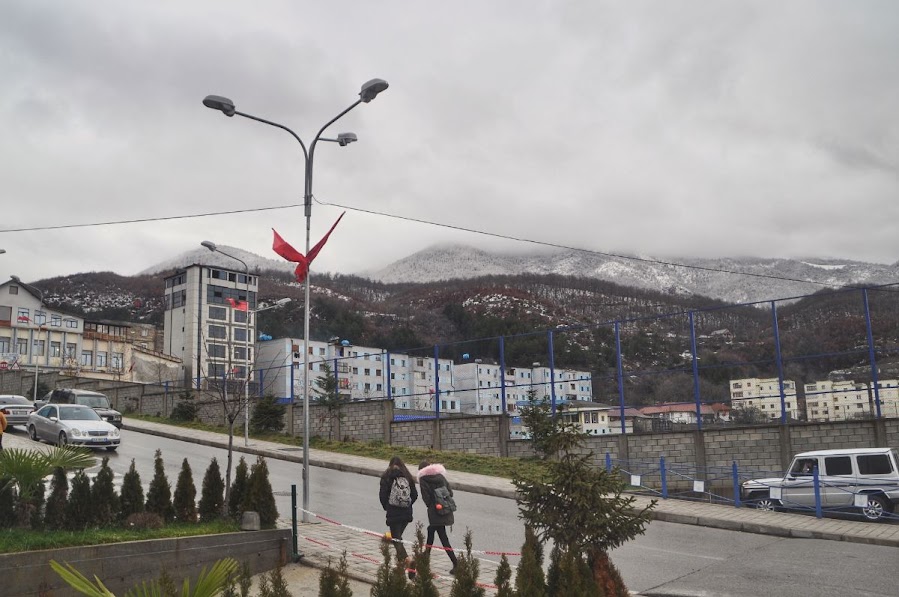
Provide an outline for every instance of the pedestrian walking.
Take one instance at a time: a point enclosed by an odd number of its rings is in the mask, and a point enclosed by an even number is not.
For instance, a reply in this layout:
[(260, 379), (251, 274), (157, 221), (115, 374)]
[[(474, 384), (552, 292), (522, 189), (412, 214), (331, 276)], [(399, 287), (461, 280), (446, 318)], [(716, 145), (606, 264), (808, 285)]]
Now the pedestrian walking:
[(401, 537), (408, 524), (413, 521), (413, 510), (412, 505), (418, 498), (418, 493), (415, 482), (415, 478), (410, 472), (400, 457), (394, 456), (389, 462), (388, 467), (381, 476), (379, 496), (382, 506), (386, 513), (386, 521), (397, 555), (397, 561), (402, 562), (405, 568), (411, 568), (411, 563)]
[(451, 545), (445, 528), (454, 524), (455, 503), (452, 497), (453, 492), (445, 476), (446, 470), (442, 464), (423, 461), (419, 465), (418, 479), (421, 490), (422, 500), (428, 508), (428, 521), (426, 547), (426, 551), (430, 552), (436, 533), (453, 565), (449, 573), (454, 575), (458, 561)]

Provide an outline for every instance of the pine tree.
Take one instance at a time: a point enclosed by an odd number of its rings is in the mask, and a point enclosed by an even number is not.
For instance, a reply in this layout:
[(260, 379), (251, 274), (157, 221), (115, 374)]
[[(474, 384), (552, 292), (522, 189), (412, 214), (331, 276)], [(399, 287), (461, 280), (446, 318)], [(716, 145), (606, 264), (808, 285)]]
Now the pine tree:
[[(46, 495), (46, 488), (43, 480), (35, 483), (30, 493), (32, 496), (30, 505), (33, 509), (30, 514), (30, 522), (32, 530), (38, 530), (42, 528), (43, 522), (43, 511)], [(18, 503), (21, 507), (21, 494), (20, 492)]]
[(269, 473), (265, 459), (260, 455), (251, 470), (241, 508), (241, 512), (254, 511), (259, 514), (261, 528), (273, 528), (277, 522), (278, 514), (277, 508), (269, 478)]
[(90, 481), (83, 470), (78, 470), (73, 477), (66, 507), (66, 513), (65, 528), (68, 530), (83, 530), (88, 528), (91, 523), (91, 500)]
[(105, 528), (114, 522), (120, 510), (119, 497), (116, 493), (114, 485), (114, 474), (109, 465), (109, 458), (104, 456), (100, 469), (94, 479), (91, 489), (91, 506), (93, 523), (100, 528)]
[(522, 548), (522, 554), (515, 580), (515, 587), (518, 597), (546, 597), (547, 593), (546, 582), (543, 569), (543, 549), (532, 527), (526, 524), (525, 529), (525, 541)]
[(381, 541), (381, 550), (383, 558), (382, 563), (378, 569), (375, 583), (372, 587), (370, 594), (371, 597), (412, 597), (413, 593), (406, 579), (406, 574), (402, 566), (394, 565), (392, 561), (392, 552), (391, 543), (387, 541)]
[(280, 433), (284, 426), (284, 418), (286, 411), (286, 406), (277, 402), (274, 396), (265, 396), (256, 402), (249, 424), (250, 429), (255, 433)]
[(331, 567), (331, 561), (329, 557), (327, 568), (321, 572), (319, 586), (319, 597), (352, 597), (352, 592), (349, 586), (347, 575), (347, 568), (346, 551), (344, 551), (336, 569)]
[[(593, 579), (589, 565), (579, 554), (569, 551), (563, 552), (555, 547), (553, 560), (549, 575), (552, 579), (549, 590), (550, 595), (563, 595), (567, 597), (606, 597), (606, 593)], [(554, 566), (556, 571), (551, 571)]]
[(188, 522), (193, 523), (197, 522), (196, 492), (191, 469), (187, 459), (185, 458), (177, 481), (173, 503), (176, 519), (181, 522)]
[(483, 597), (487, 594), (484, 588), (478, 586), (479, 568), (479, 562), (472, 555), (472, 534), (469, 528), (464, 536), (465, 553), (458, 555), (459, 562), (455, 567), (455, 579), (452, 586), (450, 597)]
[(433, 576), (430, 566), (430, 553), (424, 549), (425, 541), (425, 537), (423, 531), (423, 525), (419, 522), (416, 526), (416, 540), (413, 546), (413, 556), (416, 573), (413, 583), (413, 588), (412, 593), (417, 597), (439, 597), (439, 592), (433, 581)]
[(502, 554), (493, 584), (497, 587), (496, 597), (515, 597), (515, 593), (511, 585), (512, 571), (508, 560), (505, 554)]
[(121, 489), (120, 502), (120, 509), (119, 520), (123, 522), (129, 518), (132, 514), (138, 514), (144, 512), (144, 494), (139, 474), (136, 469), (135, 462), (133, 458), (128, 472), (124, 475)]
[(68, 479), (65, 470), (61, 467), (57, 467), (54, 471), (50, 486), (51, 490), (45, 507), (44, 524), (45, 528), (49, 530), (59, 530), (64, 528), (66, 516), (66, 507), (68, 496)]
[(147, 494), (147, 500), (145, 506), (145, 511), (157, 514), (166, 523), (172, 522), (174, 515), (174, 509), (172, 505), (170, 485), (165, 473), (161, 450), (155, 451), (154, 476), (150, 484)]
[(214, 457), (206, 471), (202, 485), (201, 494), (201, 498), (199, 504), (199, 516), (201, 522), (207, 522), (215, 520), (221, 517), (224, 497), (224, 483), (217, 460)]
[(242, 455), (235, 470), (235, 478), (230, 491), (228, 507), (228, 513), (232, 518), (237, 519), (241, 514), (241, 508), (244, 497), (247, 491), (248, 481), (248, 467)]
[(6, 477), (0, 477), (0, 528), (10, 528), (16, 523), (16, 515), (15, 510), (16, 508), (13, 479)]

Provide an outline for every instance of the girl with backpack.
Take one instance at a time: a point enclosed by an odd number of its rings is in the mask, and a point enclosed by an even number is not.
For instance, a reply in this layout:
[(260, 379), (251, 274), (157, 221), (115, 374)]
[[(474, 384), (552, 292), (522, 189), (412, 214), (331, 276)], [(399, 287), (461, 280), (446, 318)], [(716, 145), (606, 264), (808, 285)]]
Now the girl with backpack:
[(452, 563), (452, 568), (449, 573), (453, 576), (458, 561), (447, 536), (446, 527), (454, 525), (454, 516), (455, 504), (452, 498), (452, 490), (445, 476), (445, 467), (441, 464), (425, 461), (420, 462), (418, 476), (422, 498), (428, 509), (428, 521), (426, 546), (426, 551), (430, 552), (434, 539), (435, 533), (438, 535), (444, 548)]
[(415, 478), (409, 471), (400, 457), (395, 456), (390, 460), (387, 468), (381, 477), (379, 496), (382, 506), (386, 513), (386, 522), (397, 553), (397, 562), (403, 562), (406, 568), (410, 567), (406, 550), (402, 540), (402, 535), (408, 524), (413, 521), (413, 511), (412, 504), (419, 498), (415, 483)]

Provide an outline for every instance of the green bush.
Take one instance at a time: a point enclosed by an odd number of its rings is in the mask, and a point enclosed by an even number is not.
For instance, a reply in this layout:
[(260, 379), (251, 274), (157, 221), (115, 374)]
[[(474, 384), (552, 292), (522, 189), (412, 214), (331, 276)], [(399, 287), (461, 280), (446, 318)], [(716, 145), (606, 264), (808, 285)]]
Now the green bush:
[(406, 578), (406, 574), (402, 565), (394, 565), (392, 561), (392, 554), (393, 550), (390, 541), (381, 541), (381, 550), (383, 558), (382, 563), (377, 570), (376, 581), (372, 587), (370, 594), (371, 597), (412, 597), (412, 592)]
[(65, 470), (61, 467), (57, 467), (54, 471), (50, 486), (51, 488), (50, 495), (46, 503), (44, 519), (44, 525), (47, 530), (60, 530), (64, 528), (66, 516), (66, 506), (68, 498), (68, 479)]
[(202, 485), (201, 494), (201, 498), (199, 504), (199, 517), (202, 522), (206, 522), (218, 519), (222, 516), (222, 510), (224, 502), (224, 483), (217, 460), (214, 457), (206, 471)]
[(464, 539), (465, 553), (458, 555), (458, 562), (455, 567), (455, 578), (451, 590), (450, 597), (483, 597), (487, 594), (483, 587), (478, 586), (479, 566), (478, 560), (472, 556), (472, 534), (470, 529), (466, 531)]
[(158, 514), (145, 511), (132, 514), (125, 520), (125, 526), (131, 528), (139, 530), (158, 529), (164, 527), (164, 521)]
[(347, 575), (347, 568), (346, 551), (344, 551), (339, 562), (337, 569), (332, 568), (331, 561), (329, 557), (327, 568), (321, 572), (319, 583), (319, 597), (352, 597), (352, 592), (349, 586)]
[(525, 525), (525, 540), (515, 580), (515, 587), (518, 597), (546, 597), (546, 582), (543, 567), (543, 548), (531, 526)]
[(111, 525), (116, 519), (120, 511), (119, 497), (116, 493), (113, 480), (115, 475), (109, 466), (109, 457), (103, 457), (101, 468), (94, 479), (91, 491), (92, 524), (102, 528)]
[(259, 514), (261, 528), (274, 528), (278, 517), (278, 513), (271, 485), (266, 461), (260, 455), (251, 469), (247, 485), (247, 490), (242, 503), (241, 512), (254, 511)]
[(126, 521), (130, 516), (144, 512), (145, 506), (144, 495), (140, 477), (137, 471), (134, 459), (133, 458), (128, 472), (124, 476), (121, 491), (119, 520)]
[(193, 480), (192, 472), (189, 464), (187, 458), (185, 458), (178, 478), (174, 495), (173, 505), (176, 519), (180, 521), (193, 523), (197, 522), (196, 489)]
[(230, 516), (235, 519), (239, 518), (244, 497), (247, 491), (249, 470), (245, 460), (242, 455), (235, 470), (235, 477), (230, 490), (229, 498), (228, 511)]
[(172, 421), (189, 422), (197, 421), (198, 413), (198, 406), (194, 400), (193, 395), (189, 392), (182, 392), (179, 396), (180, 401), (176, 402), (169, 417)]
[(255, 433), (280, 433), (284, 426), (284, 418), (287, 406), (277, 403), (273, 396), (266, 396), (257, 401), (249, 424), (251, 429)]
[(505, 554), (503, 554), (494, 579), (494, 584), (497, 588), (496, 597), (515, 597), (515, 593), (511, 585), (511, 581), (512, 573), (510, 564)]
[(174, 509), (172, 503), (170, 485), (165, 473), (164, 464), (160, 450), (155, 451), (154, 476), (148, 489), (147, 500), (145, 506), (145, 510), (159, 515), (165, 523), (171, 522), (174, 518)]
[(72, 481), (65, 512), (66, 516), (64, 523), (67, 530), (84, 530), (90, 526), (92, 521), (91, 503), (90, 480), (82, 469), (75, 473)]
[(16, 523), (16, 503), (14, 489), (14, 480), (8, 477), (0, 478), (0, 528), (10, 528)]

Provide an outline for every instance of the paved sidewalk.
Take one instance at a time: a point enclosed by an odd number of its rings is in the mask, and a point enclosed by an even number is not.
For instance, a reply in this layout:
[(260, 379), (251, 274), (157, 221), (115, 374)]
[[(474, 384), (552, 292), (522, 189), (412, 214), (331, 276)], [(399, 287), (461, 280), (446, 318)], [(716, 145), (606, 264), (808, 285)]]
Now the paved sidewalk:
[[(866, 522), (827, 518), (819, 519), (808, 515), (759, 511), (754, 509), (671, 499), (659, 500), (654, 511), (654, 519), (664, 521), (786, 537), (823, 539), (899, 547), (899, 524)], [(381, 536), (325, 521), (299, 524), (298, 533), (304, 563), (324, 568), (330, 557), (335, 564), (343, 551), (347, 551), (351, 577), (362, 581), (373, 582), (382, 557), (380, 553)], [(217, 433), (176, 427), (126, 418), (124, 425), (125, 429), (222, 448), (226, 447), (228, 437)], [(382, 460), (310, 449), (309, 465), (380, 477), (384, 465)], [(508, 479), (453, 471), (453, 485), (456, 490), (514, 499), (514, 487)], [(302, 463), (302, 450), (271, 442), (251, 440), (249, 447), (235, 440), (234, 451)], [(432, 565), (442, 592), (448, 594), (452, 578), (447, 574), (449, 561), (437, 551), (432, 551)], [(496, 556), (481, 560), (481, 581), (488, 585), (494, 580)], [(4, 437), (4, 444), (14, 448), (19, 441), (28, 445), (35, 445), (20, 433)], [(637, 496), (637, 506), (645, 506), (651, 500), (643, 496)]]

